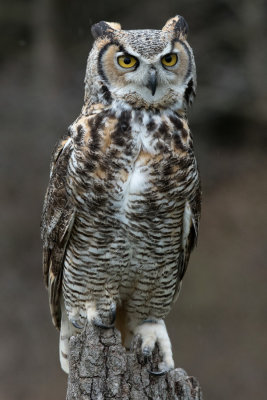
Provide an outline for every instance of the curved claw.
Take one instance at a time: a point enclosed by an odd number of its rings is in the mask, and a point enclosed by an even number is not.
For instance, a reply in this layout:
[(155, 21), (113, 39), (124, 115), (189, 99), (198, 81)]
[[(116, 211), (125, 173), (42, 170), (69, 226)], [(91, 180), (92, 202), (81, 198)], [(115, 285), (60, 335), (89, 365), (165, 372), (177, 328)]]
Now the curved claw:
[(150, 358), (152, 355), (152, 349), (149, 347), (144, 347), (142, 351), (143, 354), (146, 359)]
[(115, 324), (114, 326), (114, 323), (110, 324), (111, 325), (106, 325), (102, 323), (102, 322), (98, 320), (94, 320), (93, 322), (95, 326), (103, 329), (110, 329), (114, 328)]
[(76, 320), (72, 319), (70, 321), (74, 327), (80, 330), (84, 329), (83, 328), (83, 326), (79, 325), (79, 324)]
[(148, 369), (147, 370), (149, 373), (150, 374), (154, 376), (161, 376), (165, 375), (168, 371), (167, 370), (157, 371), (152, 371)]
[(116, 304), (112, 304), (111, 307), (110, 311), (111, 317), (111, 323), (109, 324), (104, 324), (101, 320), (100, 318), (95, 318), (93, 321), (94, 325), (100, 328), (105, 329), (111, 329), (115, 327), (116, 313)]
[(111, 309), (111, 325), (115, 326), (114, 325), (116, 318), (116, 305), (114, 305)]

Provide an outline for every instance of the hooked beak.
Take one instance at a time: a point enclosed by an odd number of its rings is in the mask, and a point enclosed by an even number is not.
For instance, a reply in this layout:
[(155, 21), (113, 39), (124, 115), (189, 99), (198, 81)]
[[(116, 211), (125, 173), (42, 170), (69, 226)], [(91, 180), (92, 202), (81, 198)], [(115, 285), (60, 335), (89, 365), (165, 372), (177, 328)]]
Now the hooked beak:
[(146, 87), (151, 90), (152, 94), (153, 97), (156, 91), (157, 85), (157, 74), (156, 70), (152, 69), (151, 68), (149, 78)]

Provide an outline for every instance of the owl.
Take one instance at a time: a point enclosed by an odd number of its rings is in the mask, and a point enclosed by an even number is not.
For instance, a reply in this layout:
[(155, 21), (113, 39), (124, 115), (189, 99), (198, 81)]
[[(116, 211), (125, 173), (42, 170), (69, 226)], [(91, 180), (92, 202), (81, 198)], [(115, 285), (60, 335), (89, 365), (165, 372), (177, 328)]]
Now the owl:
[(162, 359), (158, 366), (151, 374), (162, 374), (174, 367), (171, 344), (164, 321), (178, 295), (192, 249), (196, 245), (200, 213), (201, 193), (198, 169), (187, 119), (187, 111), (195, 96), (196, 84), (196, 73), (193, 52), (186, 39), (188, 27), (183, 17), (176, 16), (167, 21), (162, 30), (122, 30), (119, 23), (100, 22), (92, 26), (92, 33), (95, 40), (89, 56), (86, 70), (84, 103), (80, 115), (69, 128), (67, 134), (57, 145), (52, 158), (50, 179), (44, 202), (41, 226), (43, 245), (43, 270), (45, 282), (48, 288), (49, 302), (53, 323), (60, 331), (60, 361), (63, 370), (68, 373), (69, 338), (80, 332), (87, 323), (96, 325), (100, 329), (109, 329), (115, 326), (120, 330), (123, 344), (128, 348), (134, 335), (140, 335), (142, 353), (149, 358), (157, 343)]

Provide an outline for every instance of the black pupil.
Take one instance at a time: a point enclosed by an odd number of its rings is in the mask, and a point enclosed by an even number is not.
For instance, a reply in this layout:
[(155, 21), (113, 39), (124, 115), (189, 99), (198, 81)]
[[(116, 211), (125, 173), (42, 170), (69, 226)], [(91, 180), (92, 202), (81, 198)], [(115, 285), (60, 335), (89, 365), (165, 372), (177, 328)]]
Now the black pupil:
[(168, 64), (169, 63), (172, 61), (172, 55), (170, 54), (165, 56), (165, 60)]
[(127, 57), (124, 58), (124, 63), (127, 65), (131, 63), (131, 58)]

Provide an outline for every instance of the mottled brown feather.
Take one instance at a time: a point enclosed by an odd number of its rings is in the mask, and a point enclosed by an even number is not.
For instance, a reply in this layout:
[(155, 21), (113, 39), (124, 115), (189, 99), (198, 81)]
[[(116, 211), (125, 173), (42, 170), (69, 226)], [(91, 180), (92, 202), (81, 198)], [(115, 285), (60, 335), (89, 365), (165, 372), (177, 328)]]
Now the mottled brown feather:
[(56, 327), (60, 328), (60, 319), (61, 315), (59, 302), (61, 291), (61, 285), (64, 257), (64, 255), (74, 218), (74, 208), (69, 199), (66, 189), (66, 179), (68, 163), (72, 149), (70, 144), (64, 148), (68, 139), (64, 139), (58, 145), (55, 150), (52, 158), (50, 179), (45, 198), (41, 222), (41, 235), (43, 242), (43, 272), (45, 283), (48, 289), (50, 308), (53, 322)]

